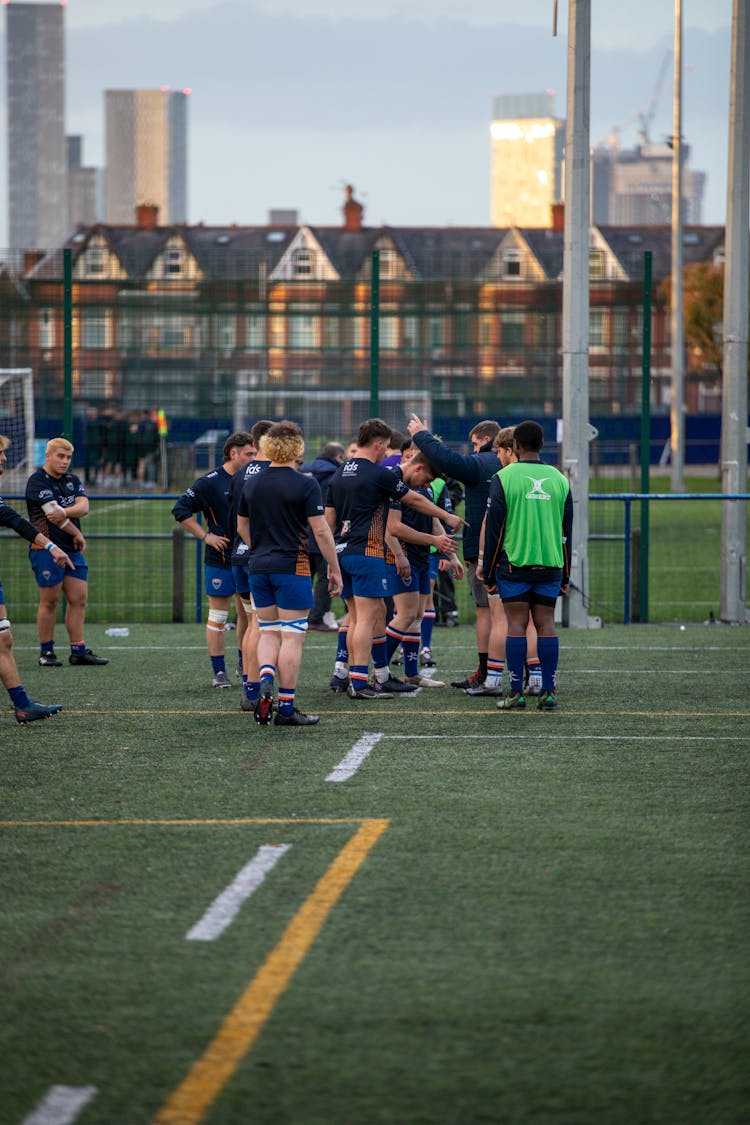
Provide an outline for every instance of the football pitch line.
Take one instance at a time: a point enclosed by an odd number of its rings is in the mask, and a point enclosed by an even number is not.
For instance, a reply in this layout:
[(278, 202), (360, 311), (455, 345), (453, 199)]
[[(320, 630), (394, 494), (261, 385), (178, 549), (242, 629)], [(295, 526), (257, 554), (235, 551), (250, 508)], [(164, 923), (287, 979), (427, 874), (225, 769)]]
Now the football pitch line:
[[(245, 818), (177, 819), (61, 820), (0, 821), (0, 827), (88, 827), (299, 825), (358, 825), (357, 829), (337, 855), (286, 927), (280, 939), (223, 1020), (215, 1036), (153, 1118), (153, 1125), (198, 1125), (253, 1045), (336, 904), (389, 824), (387, 818), (300, 818), (249, 817)], [(24, 1125), (67, 1125), (98, 1091), (94, 1086), (77, 1088), (60, 1086), (52, 1088)]]
[[(561, 708), (556, 713), (556, 719), (582, 717), (709, 718), (750, 718), (750, 710), (733, 711), (653, 710), (642, 711), (618, 710), (588, 710), (568, 708)], [(154, 708), (144, 709), (82, 709), (64, 707), (63, 713), (68, 716), (147, 716), (151, 717), (166, 716), (232, 716), (254, 730), (246, 714), (238, 710), (220, 711), (213, 709), (179, 708), (158, 710)], [(338, 718), (377, 715), (386, 718), (404, 719), (404, 712), (379, 704), (376, 708), (368, 709), (359, 708), (346, 712), (316, 708), (316, 714)], [(457, 716), (470, 717), (465, 709), (431, 708), (428, 715), (435, 718)], [(539, 712), (532, 707), (524, 711), (512, 713), (515, 721), (525, 721), (520, 716), (528, 718), (532, 715), (550, 723), (549, 713)], [(477, 709), (469, 714), (485, 717), (495, 713), (495, 709)], [(425, 717), (423, 712), (417, 712), (421, 717)]]

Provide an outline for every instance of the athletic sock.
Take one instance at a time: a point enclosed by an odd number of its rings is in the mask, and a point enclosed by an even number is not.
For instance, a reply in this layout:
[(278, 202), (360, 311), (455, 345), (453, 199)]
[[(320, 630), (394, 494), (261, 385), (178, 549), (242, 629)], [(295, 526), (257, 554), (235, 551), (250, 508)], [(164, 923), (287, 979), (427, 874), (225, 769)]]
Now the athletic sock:
[(351, 665), (349, 669), (349, 677), (351, 685), (355, 690), (360, 690), (368, 686), (368, 665)]
[(487, 671), (484, 683), (485, 687), (497, 687), (501, 686), (502, 680), (502, 676), (504, 669), (504, 661), (488, 657), (487, 664)]
[(386, 656), (389, 664), (398, 648), (404, 640), (405, 634), (401, 631), (389, 624), (386, 630)]
[(290, 715), (294, 713), (295, 693), (295, 688), (290, 689), (279, 686), (277, 697), (277, 707), (278, 713), (285, 715)]
[(23, 686), (19, 685), (16, 687), (7, 689), (14, 708), (18, 709), (28, 707), (30, 700)]
[(388, 678), (390, 674), (388, 666), (388, 661), (386, 641), (386, 636), (383, 634), (373, 638), (371, 652), (373, 665), (376, 677), (379, 682), (385, 682)]
[(260, 695), (260, 681), (254, 681), (246, 680), (243, 684), (243, 689), (245, 696), (249, 701), (256, 702)]
[(408, 633), (404, 635), (403, 651), (404, 655), (404, 674), (407, 678), (419, 675), (419, 668), (418, 661), (421, 639), (421, 633)]
[(71, 654), (80, 655), (85, 654), (86, 650), (86, 646), (84, 641), (80, 641), (82, 642), (71, 643), (70, 648)]
[(337, 643), (336, 661), (337, 665), (341, 664), (344, 668), (348, 663), (348, 649), (347, 640), (348, 626), (344, 625), (339, 627)]
[(434, 609), (430, 610), (425, 610), (421, 625), (421, 647), (431, 648), (432, 635), (436, 617), (436, 613)]
[(528, 678), (529, 687), (537, 688), (541, 689), (542, 684), (541, 663), (538, 657), (536, 658), (527, 658), (526, 667)]
[(41, 655), (48, 655), (54, 651), (54, 639), (40, 643), (40, 651)]
[(266, 664), (261, 666), (259, 671), (260, 677), (260, 689), (263, 691), (269, 691), (273, 692), (273, 686), (276, 668), (272, 665)]
[(221, 656), (212, 656), (210, 657), (213, 673), (223, 672), (226, 674), (225, 658), (222, 654)]
[(478, 669), (480, 673), (482, 681), (486, 678), (487, 672), (488, 652), (478, 652), (478, 657), (479, 665)]
[(526, 637), (507, 636), (506, 641), (506, 664), (509, 674), (511, 691), (523, 693), (524, 670), (526, 658), (527, 646)]
[(559, 638), (555, 635), (545, 637), (538, 637), (537, 644), (537, 649), (541, 666), (542, 692), (555, 691), (555, 679), (559, 657)]

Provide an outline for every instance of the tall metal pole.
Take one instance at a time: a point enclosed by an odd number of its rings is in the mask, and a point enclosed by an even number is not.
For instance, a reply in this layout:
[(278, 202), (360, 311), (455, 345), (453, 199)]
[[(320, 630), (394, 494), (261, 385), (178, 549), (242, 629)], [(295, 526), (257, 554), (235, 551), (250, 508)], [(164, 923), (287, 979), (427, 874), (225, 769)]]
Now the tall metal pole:
[(379, 285), (380, 281), (379, 270), (379, 251), (373, 250), (371, 257), (371, 298), (370, 321), (370, 417), (377, 417), (379, 413), (379, 326), (380, 304)]
[(573, 534), (570, 546), (571, 570), (571, 590), (568, 600), (568, 619), (571, 627), (587, 627), (589, 580), (588, 572), (589, 410), (588, 348), (589, 344), (589, 233), (590, 199), (589, 161), (590, 83), (590, 0), (569, 0), (566, 132), (564, 252), (562, 326), (563, 423), (562, 457), (564, 470), (570, 478), (574, 512)]
[[(726, 257), (723, 320), (722, 440), (721, 444), (722, 488), (723, 493), (745, 492), (747, 488), (748, 402), (748, 213), (750, 209), (750, 113), (748, 106), (750, 95), (750, 24), (746, 0), (733, 0), (732, 46), (727, 194)], [(720, 620), (735, 623), (746, 624), (746, 536), (747, 514), (745, 501), (724, 501), (722, 505), (722, 551)]]
[(674, 491), (684, 491), (685, 440), (683, 286), (682, 203), (683, 191), (682, 122), (682, 0), (675, 0), (674, 51), (674, 77), (672, 189), (671, 260), (671, 393), (670, 416), (671, 484)]
[[(650, 493), (650, 393), (651, 371), (652, 285), (652, 251), (646, 251), (644, 255), (642, 326), (642, 372), (641, 395), (641, 468), (640, 489), (642, 494)], [(648, 500), (642, 500), (640, 506), (639, 613), (639, 619), (642, 624), (648, 622), (649, 610), (649, 585), (648, 580), (650, 513)]]
[(66, 439), (72, 442), (73, 435), (72, 372), (73, 368), (72, 343), (72, 250), (66, 247), (63, 251), (63, 411), (63, 433)]

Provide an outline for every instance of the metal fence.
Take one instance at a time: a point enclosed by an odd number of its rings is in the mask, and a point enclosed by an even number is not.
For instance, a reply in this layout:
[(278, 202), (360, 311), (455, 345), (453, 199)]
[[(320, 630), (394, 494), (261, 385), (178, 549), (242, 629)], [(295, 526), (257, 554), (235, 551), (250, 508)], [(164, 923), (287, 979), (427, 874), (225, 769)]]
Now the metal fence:
[[(643, 494), (612, 491), (591, 494), (589, 509), (590, 529), (588, 611), (606, 624), (642, 621), (645, 589), (648, 621), (710, 621), (719, 617), (721, 566), (721, 516), (723, 503), (748, 503), (750, 492), (726, 497), (719, 493)], [(89, 571), (88, 621), (115, 624), (200, 621), (204, 617), (201, 545), (175, 522), (170, 512), (177, 495), (112, 493), (91, 495), (91, 511), (85, 522)], [(35, 621), (38, 597), (25, 546), (12, 532), (0, 532), (2, 577), (11, 618), (18, 623)], [(456, 600), (461, 623), (474, 622), (473, 608), (465, 581), (456, 586)], [(23, 496), (7, 495), (5, 499), (23, 512)], [(648, 536), (644, 545), (642, 537), (647, 510)]]

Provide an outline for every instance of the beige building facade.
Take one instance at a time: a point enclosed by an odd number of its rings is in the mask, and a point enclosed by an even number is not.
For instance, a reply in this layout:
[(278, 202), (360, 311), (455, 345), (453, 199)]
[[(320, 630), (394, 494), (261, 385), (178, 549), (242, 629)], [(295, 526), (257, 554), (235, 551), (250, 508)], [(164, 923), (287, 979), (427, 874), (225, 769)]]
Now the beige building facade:
[(562, 199), (562, 173), (565, 126), (553, 113), (553, 96), (546, 94), (497, 96), (493, 102), (493, 113), (490, 128), (491, 158), (491, 184), (490, 219), (493, 227), (549, 227), (552, 205)]

